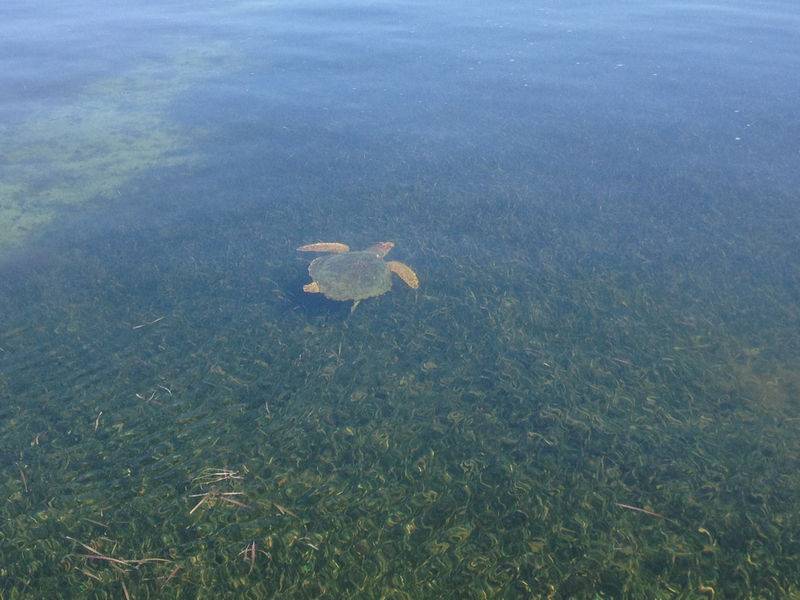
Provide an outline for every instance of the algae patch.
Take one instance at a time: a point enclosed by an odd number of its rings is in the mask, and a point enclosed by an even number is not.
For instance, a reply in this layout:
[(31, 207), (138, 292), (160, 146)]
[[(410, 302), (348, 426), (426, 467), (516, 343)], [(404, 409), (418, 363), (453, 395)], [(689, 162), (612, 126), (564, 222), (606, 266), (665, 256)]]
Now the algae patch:
[(199, 132), (189, 130), (170, 120), (170, 112), (176, 101), (193, 86), (220, 73), (233, 58), (223, 43), (199, 48), (183, 49), (179, 54), (142, 63), (128, 71), (89, 85), (73, 96), (30, 105), (26, 118), (16, 123), (0, 125), (0, 154), (4, 157), (3, 174), (0, 180), (0, 247), (18, 245), (70, 207), (111, 199), (132, 176), (154, 166), (166, 167), (192, 163), (199, 157), (193, 149), (193, 141)]

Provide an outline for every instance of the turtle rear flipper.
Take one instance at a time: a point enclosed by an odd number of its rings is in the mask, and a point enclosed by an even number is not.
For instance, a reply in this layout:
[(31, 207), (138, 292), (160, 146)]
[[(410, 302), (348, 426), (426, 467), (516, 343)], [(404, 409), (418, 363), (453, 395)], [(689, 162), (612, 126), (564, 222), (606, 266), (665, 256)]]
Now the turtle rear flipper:
[(419, 286), (419, 281), (415, 272), (409, 267), (403, 263), (396, 261), (385, 261), (390, 271), (398, 275), (407, 285), (413, 289), (417, 289)]

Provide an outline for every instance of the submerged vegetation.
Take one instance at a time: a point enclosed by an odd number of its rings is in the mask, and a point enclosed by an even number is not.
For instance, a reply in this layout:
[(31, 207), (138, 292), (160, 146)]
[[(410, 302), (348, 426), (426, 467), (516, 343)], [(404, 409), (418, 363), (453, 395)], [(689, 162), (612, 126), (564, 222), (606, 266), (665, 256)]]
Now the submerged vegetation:
[(418, 266), (422, 286), (375, 298), (350, 316), (349, 307), (302, 293), (307, 261), (293, 252), (298, 240), (244, 232), (240, 213), (213, 217), (225, 252), (193, 234), (197, 223), (93, 240), (54, 259), (43, 272), (5, 266), (7, 319), (0, 352), (2, 430), (2, 596), (266, 598), (426, 597), (655, 598), (799, 597), (800, 547), (797, 543), (798, 367), (797, 340), (782, 324), (798, 322), (797, 307), (780, 287), (728, 291), (717, 265), (684, 272), (668, 261), (656, 269), (630, 258), (591, 260), (570, 229), (534, 240), (520, 206), (503, 215), (504, 239), (471, 243), (419, 229), (403, 238), (399, 256)]

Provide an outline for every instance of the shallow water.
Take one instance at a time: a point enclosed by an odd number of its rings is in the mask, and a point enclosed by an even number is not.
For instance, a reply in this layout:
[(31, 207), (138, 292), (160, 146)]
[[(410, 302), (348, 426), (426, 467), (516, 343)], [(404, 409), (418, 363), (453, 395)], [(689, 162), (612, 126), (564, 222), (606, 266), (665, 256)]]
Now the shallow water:
[[(800, 492), (800, 292), (798, 94), (800, 13), (788, 2), (710, 4), (622, 2), (599, 8), (579, 3), (231, 3), (193, 3), (114, 8), (88, 1), (45, 11), (20, 2), (8, 4), (0, 21), (0, 231), (0, 488), (3, 492), (0, 597), (346, 598), (499, 597), (605, 598), (800, 597), (797, 497)], [(303, 293), (310, 256), (294, 249), (317, 240), (344, 242), (358, 249), (386, 239), (396, 244), (388, 258), (408, 263), (421, 278), (416, 292), (396, 278), (389, 294), (350, 305)]]

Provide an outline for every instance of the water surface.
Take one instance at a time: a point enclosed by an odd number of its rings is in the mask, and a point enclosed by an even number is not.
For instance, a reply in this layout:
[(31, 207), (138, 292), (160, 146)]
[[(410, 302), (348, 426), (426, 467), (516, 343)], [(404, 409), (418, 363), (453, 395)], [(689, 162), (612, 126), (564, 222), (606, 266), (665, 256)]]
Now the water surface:
[[(799, 125), (800, 14), (790, 2), (669, 3), (617, 2), (600, 8), (584, 3), (316, 2), (152, 3), (115, 8), (89, 1), (45, 9), (20, 2), (6, 4), (0, 20), (0, 433), (2, 597), (347, 598), (605, 598), (798, 597), (798, 479), (800, 371)], [(359, 249), (384, 240), (396, 243), (388, 258), (408, 263), (421, 277), (417, 292), (396, 279), (391, 293), (350, 306), (303, 293), (310, 256), (294, 249), (314, 241), (339, 241)]]

